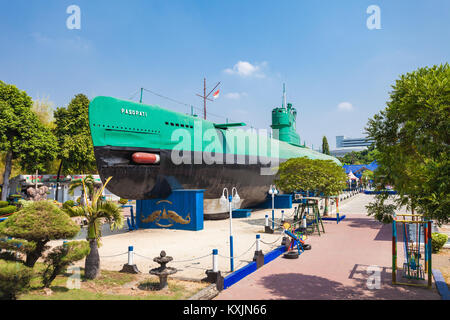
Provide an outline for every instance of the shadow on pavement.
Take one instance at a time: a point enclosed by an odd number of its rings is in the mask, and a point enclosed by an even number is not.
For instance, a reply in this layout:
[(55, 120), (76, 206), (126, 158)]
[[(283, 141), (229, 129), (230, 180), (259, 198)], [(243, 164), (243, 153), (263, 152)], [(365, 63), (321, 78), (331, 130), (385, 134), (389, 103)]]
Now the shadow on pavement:
[(369, 275), (365, 270), (362, 272), (354, 272), (352, 278), (354, 285), (347, 285), (321, 277), (296, 273), (278, 274), (269, 275), (261, 279), (260, 283), (269, 290), (272, 295), (279, 297), (279, 299), (300, 300), (310, 299), (319, 300), (366, 300), (385, 299), (400, 300), (413, 299), (417, 300), (422, 299), (441, 299), (434, 289), (430, 290), (425, 288), (392, 286), (390, 282), (391, 273), (387, 272), (381, 273), (380, 289), (369, 289), (367, 285)]

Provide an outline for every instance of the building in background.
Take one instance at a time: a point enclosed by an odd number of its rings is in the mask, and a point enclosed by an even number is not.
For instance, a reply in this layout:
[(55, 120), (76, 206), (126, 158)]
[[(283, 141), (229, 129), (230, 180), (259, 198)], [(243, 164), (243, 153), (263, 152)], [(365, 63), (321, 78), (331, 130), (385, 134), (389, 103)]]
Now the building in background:
[(355, 152), (359, 152), (367, 149), (373, 142), (372, 140), (365, 138), (350, 138), (343, 136), (336, 136), (336, 149), (330, 151), (330, 155), (337, 157), (341, 157), (348, 153), (355, 151)]

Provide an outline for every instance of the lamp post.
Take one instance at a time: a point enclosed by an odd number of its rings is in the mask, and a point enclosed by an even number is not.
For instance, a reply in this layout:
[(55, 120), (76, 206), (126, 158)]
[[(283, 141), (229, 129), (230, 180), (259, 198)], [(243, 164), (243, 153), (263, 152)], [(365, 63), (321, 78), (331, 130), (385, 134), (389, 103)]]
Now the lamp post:
[(275, 185), (270, 185), (269, 192), (269, 193), (272, 197), (272, 230), (274, 230), (274, 223), (275, 225), (274, 218), (275, 220), (274, 213), (274, 199), (275, 195), (279, 193), (279, 191), (277, 190)]
[[(233, 187), (230, 196), (227, 188), (225, 188), (224, 187), (222, 196), (220, 199), (220, 203), (224, 205), (227, 203), (227, 199), (228, 197), (229, 212), (230, 222), (229, 226), (230, 232), (230, 268), (232, 273), (234, 270), (234, 257), (233, 244), (232, 223), (232, 204), (234, 203), (238, 203), (240, 200), (236, 187)], [(226, 191), (226, 195), (225, 197), (225, 193)]]

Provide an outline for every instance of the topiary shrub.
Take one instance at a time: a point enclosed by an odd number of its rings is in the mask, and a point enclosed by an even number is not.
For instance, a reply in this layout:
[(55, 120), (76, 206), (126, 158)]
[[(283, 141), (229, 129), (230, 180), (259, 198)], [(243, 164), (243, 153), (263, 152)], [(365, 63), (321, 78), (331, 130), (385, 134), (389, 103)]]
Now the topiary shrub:
[(5, 207), (9, 205), (8, 201), (0, 201), (0, 208), (1, 208)]
[(19, 208), (25, 208), (32, 204), (35, 201), (30, 200), (20, 199), (19, 201), (18, 199), (18, 204)]
[(448, 237), (446, 234), (436, 233), (432, 233), (432, 252), (434, 253), (438, 253), (443, 246), (444, 246), (448, 239)]
[(18, 262), (4, 261), (0, 259), (0, 299), (7, 300), (15, 300), (18, 294), (28, 289), (33, 273), (32, 268), (26, 267), (22, 263)]
[(17, 207), (13, 205), (11, 205), (1, 208), (0, 209), (0, 216), (7, 215), (7, 214), (11, 214), (17, 211)]
[(72, 241), (56, 247), (49, 253), (45, 259), (45, 263), (47, 266), (43, 274), (43, 281), (44, 287), (49, 287), (57, 275), (64, 273), (69, 265), (74, 262), (82, 259), (89, 254), (90, 250), (89, 242), (85, 241)]
[[(23, 244), (16, 249), (8, 248), (17, 251), (23, 250), (26, 255), (25, 265), (32, 268), (36, 262), (47, 248), (47, 244), (50, 240), (65, 239), (71, 239), (79, 232), (80, 228), (69, 216), (50, 201), (37, 201), (20, 210), (0, 224), (0, 235), (11, 237)], [(0, 247), (9, 246), (9, 241), (4, 242), (0, 240)]]

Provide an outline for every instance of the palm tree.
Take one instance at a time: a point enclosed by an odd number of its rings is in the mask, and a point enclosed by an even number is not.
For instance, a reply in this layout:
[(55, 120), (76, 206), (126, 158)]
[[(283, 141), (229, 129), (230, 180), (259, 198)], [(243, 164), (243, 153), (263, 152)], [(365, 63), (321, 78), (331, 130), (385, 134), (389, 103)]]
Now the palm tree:
[[(87, 175), (86, 177), (71, 182), (68, 191), (68, 193), (72, 196), (74, 195), (74, 191), (79, 187), (86, 186), (87, 193), (90, 200), (92, 201), (94, 195), (95, 189), (95, 184), (94, 177), (91, 175)], [(85, 203), (83, 203), (85, 196), (85, 188), (82, 188), (81, 201), (80, 205), (81, 203), (82, 207)]]
[(92, 197), (91, 203), (88, 201), (86, 186), (83, 179), (82, 183), (85, 205), (77, 207), (68, 207), (64, 209), (70, 216), (80, 216), (86, 218), (88, 226), (87, 239), (90, 245), (90, 252), (85, 261), (85, 277), (88, 279), (94, 279), (98, 276), (100, 269), (100, 259), (98, 251), (98, 248), (100, 244), (102, 219), (103, 220), (110, 224), (111, 230), (123, 227), (123, 218), (119, 206), (113, 202), (101, 200), (102, 192), (112, 177), (109, 177), (106, 181), (102, 188), (97, 191)]

